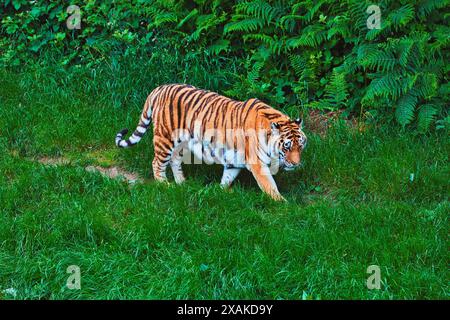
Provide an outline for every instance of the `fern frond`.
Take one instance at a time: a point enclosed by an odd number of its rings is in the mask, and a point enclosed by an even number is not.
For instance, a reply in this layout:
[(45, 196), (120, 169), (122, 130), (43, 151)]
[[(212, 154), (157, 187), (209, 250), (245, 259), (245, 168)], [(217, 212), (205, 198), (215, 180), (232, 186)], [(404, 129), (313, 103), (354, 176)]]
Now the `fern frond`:
[(345, 38), (349, 37), (351, 33), (349, 27), (349, 20), (347, 16), (336, 16), (331, 20), (328, 32), (327, 33), (327, 38), (328, 40), (332, 39), (335, 35), (340, 35), (344, 38)]
[(348, 12), (350, 21), (352, 22), (350, 26), (354, 30), (358, 32), (365, 32), (367, 31), (367, 27), (366, 23), (367, 19), (367, 12), (366, 14), (367, 4), (363, 1), (349, 1), (348, 8)]
[(407, 124), (411, 123), (414, 118), (414, 113), (416, 106), (417, 102), (417, 98), (413, 95), (409, 94), (407, 94), (403, 96), (397, 101), (396, 111), (395, 109), (395, 115), (398, 122), (403, 126), (407, 125)]
[(413, 85), (415, 81), (416, 77), (412, 76), (404, 76), (396, 72), (391, 72), (384, 75), (379, 76), (372, 80), (368, 87), (365, 95), (363, 99), (367, 100), (373, 100), (373, 98), (378, 96), (395, 100), (401, 95), (405, 93), (410, 90)]
[(163, 25), (161, 24), (177, 22), (178, 18), (176, 14), (175, 13), (162, 10), (158, 10), (156, 9), (151, 12), (150, 13), (150, 17), (152, 20), (152, 24), (157, 27)]
[(337, 68), (334, 68), (331, 76), (330, 81), (327, 85), (325, 89), (325, 98), (332, 102), (337, 108), (346, 107), (346, 104), (348, 96), (348, 85), (345, 78), (345, 73), (339, 72)]
[(219, 40), (218, 40), (213, 44), (206, 48), (206, 50), (209, 54), (216, 55), (220, 54), (223, 51), (227, 51), (229, 47), (230, 41), (225, 39), (221, 39)]
[(274, 9), (270, 4), (265, 1), (261, 0), (256, 1), (239, 3), (236, 7), (236, 11), (239, 12), (245, 12), (247, 15), (259, 18), (265, 21), (267, 25), (273, 18)]
[(392, 22), (392, 23), (395, 29), (396, 28), (407, 25), (410, 21), (414, 18), (415, 14), (414, 6), (410, 4), (407, 4), (394, 11), (389, 14), (387, 20)]
[(418, 8), (418, 14), (421, 19), (423, 19), (432, 13), (434, 10), (439, 9), (444, 7), (449, 4), (448, 3), (447, 1), (437, 0), (422, 0)]
[(437, 106), (436, 106), (432, 104), (425, 104), (420, 107), (418, 115), (418, 127), (419, 131), (424, 132), (426, 132), (430, 127), (433, 122), (438, 110)]
[(374, 50), (370, 52), (360, 60), (360, 64), (366, 69), (375, 69), (379, 71), (381, 70), (386, 71), (392, 71), (397, 63), (397, 60), (392, 52), (388, 51)]
[(277, 24), (277, 25), (282, 27), (292, 32), (297, 21), (302, 21), (304, 20), (304, 16), (298, 15), (287, 15), (282, 17), (281, 17)]
[(303, 76), (304, 72), (304, 71), (307, 67), (307, 63), (305, 58), (303, 56), (299, 55), (292, 55), (292, 54), (288, 56), (290, 61), (290, 64), (294, 71), (296, 75), (300, 78)]
[(437, 25), (435, 30), (432, 34), (434, 41), (431, 45), (433, 52), (438, 52), (448, 47), (450, 43), (450, 36), (449, 38), (450, 31), (450, 27), (443, 25)]
[(291, 49), (301, 47), (301, 46), (308, 47), (318, 47), (321, 43), (325, 41), (327, 36), (322, 25), (310, 25), (304, 29), (301, 36), (288, 39), (286, 42), (287, 47)]
[(390, 25), (389, 21), (387, 22), (386, 22), (382, 20), (381, 29), (372, 29), (367, 32), (366, 35), (365, 39), (371, 41), (375, 40), (378, 36), (386, 33), (389, 29)]
[(197, 9), (193, 9), (191, 12), (178, 23), (177, 28), (181, 28), (187, 21), (191, 19), (197, 15), (198, 15), (198, 11)]
[(402, 67), (406, 67), (410, 59), (411, 54), (413, 50), (414, 43), (415, 42), (411, 40), (407, 38), (408, 39), (404, 39), (400, 44), (400, 48), (399, 46), (400, 52), (399, 63)]
[(276, 54), (280, 54), (283, 46), (284, 44), (283, 40), (272, 37), (268, 35), (262, 34), (248, 34), (243, 36), (243, 38), (245, 42), (251, 40), (255, 41), (258, 43), (262, 43), (266, 45), (270, 50), (272, 53)]
[(247, 78), (250, 82), (254, 83), (255, 82), (259, 79), (260, 75), (260, 71), (264, 66), (264, 62), (262, 61), (257, 61), (257, 62), (253, 64), (251, 71), (248, 72)]
[(318, 12), (320, 8), (326, 1), (318, 1), (315, 5), (307, 10), (307, 12), (304, 19), (307, 23), (311, 22), (316, 13)]
[(232, 32), (254, 32), (263, 27), (264, 25), (264, 20), (259, 18), (245, 18), (245, 19), (238, 21), (231, 22), (229, 23), (224, 26), (224, 34), (226, 34)]
[(437, 92), (438, 88), (438, 80), (436, 74), (428, 73), (424, 74), (422, 74), (417, 77), (417, 81), (415, 82), (414, 91), (417, 96), (425, 99), (428, 100), (435, 96)]

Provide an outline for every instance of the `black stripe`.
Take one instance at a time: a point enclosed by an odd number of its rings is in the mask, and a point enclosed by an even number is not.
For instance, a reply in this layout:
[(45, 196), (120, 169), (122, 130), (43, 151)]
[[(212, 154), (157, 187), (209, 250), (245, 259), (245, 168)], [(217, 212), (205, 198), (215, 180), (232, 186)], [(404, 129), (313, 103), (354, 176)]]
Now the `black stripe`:
[(255, 100), (248, 108), (243, 120), (243, 123), (245, 123), (250, 113), (250, 112), (259, 100), (255, 99)]
[(142, 138), (144, 134), (145, 133), (140, 133), (140, 132), (136, 130), (137, 131), (134, 131), (133, 135), (137, 136)]
[(221, 104), (217, 107), (220, 108), (220, 112), (217, 112), (216, 116), (214, 120), (214, 128), (217, 128), (218, 123), (219, 119), (223, 117), (224, 113), (223, 112), (224, 105), (226, 105), (227, 101), (225, 100), (226, 101), (221, 101)]
[[(190, 100), (187, 99), (190, 97), (186, 97), (185, 101), (185, 105), (184, 110), (185, 108), (185, 113), (183, 117), (184, 122), (183, 123), (183, 128), (186, 128), (187, 126), (187, 121), (189, 113), (190, 110), (194, 108), (199, 99), (205, 94), (203, 90), (197, 89), (192, 91), (199, 95), (197, 96), (193, 95), (193, 98)], [(194, 100), (194, 96), (196, 98), (196, 102), (193, 104), (192, 105), (192, 100)]]
[[(171, 115), (171, 111), (174, 97), (179, 88), (178, 89), (178, 85), (173, 85), (175, 86), (170, 87), (167, 94), (167, 99), (171, 100), (170, 101), (169, 108), (168, 110), (164, 110), (164, 108), (161, 112), (161, 117), (164, 121), (164, 111), (167, 112), (169, 112), (169, 118), (170, 128), (167, 128), (168, 123), (166, 126), (161, 126), (164, 131), (165, 136), (166, 135), (169, 135), (169, 131), (172, 129), (173, 125), (173, 120)], [(164, 98), (163, 105), (166, 100)], [(164, 123), (164, 122), (165, 121), (161, 122)]]
[(211, 99), (215, 97), (215, 95), (213, 95), (211, 96), (204, 99), (204, 100), (195, 111), (193, 115), (190, 127), (190, 131), (193, 132), (193, 128), (195, 120), (200, 112), (201, 112), (206, 104), (208, 104)]
[(278, 117), (280, 117), (280, 115), (276, 114), (272, 114), (270, 115), (266, 115), (267, 119), (272, 120)]
[(173, 147), (174, 146), (168, 143), (162, 139), (161, 139), (157, 141), (154, 141), (154, 144), (158, 146), (160, 148), (164, 150), (165, 149), (171, 150)]
[(166, 110), (166, 112), (169, 112), (169, 120), (170, 126), (169, 130), (171, 130), (173, 129), (174, 121), (172, 112), (174, 99), (176, 95), (181, 89), (182, 88), (177, 87), (173, 87), (175, 88), (171, 94), (170, 95), (170, 99), (169, 110)]
[(177, 101), (177, 124), (176, 129), (182, 129), (180, 128), (181, 118), (181, 102), (183, 98), (184, 100), (186, 95), (187, 95), (186, 99), (187, 98), (196, 91), (194, 90), (186, 90), (185, 92), (180, 95)]
[(193, 108), (197, 105), (200, 100), (201, 99), (209, 92), (203, 91), (205, 90), (201, 90), (200, 89), (201, 93), (197, 99), (196, 99), (195, 103), (192, 104), (192, 108)]
[(207, 122), (209, 121), (212, 115), (215, 110), (214, 111), (213, 104), (214, 106), (216, 102), (217, 104), (216, 98), (218, 97), (215, 97), (214, 101), (209, 104), (208, 105), (208, 109), (205, 113), (202, 120), (202, 125), (203, 131)]

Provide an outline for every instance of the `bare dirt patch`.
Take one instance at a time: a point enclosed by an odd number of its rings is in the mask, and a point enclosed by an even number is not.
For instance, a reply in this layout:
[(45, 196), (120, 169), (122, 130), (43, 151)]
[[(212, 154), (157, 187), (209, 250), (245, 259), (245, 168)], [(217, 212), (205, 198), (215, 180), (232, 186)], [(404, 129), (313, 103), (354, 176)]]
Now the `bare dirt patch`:
[(71, 161), (68, 159), (61, 157), (57, 157), (53, 158), (49, 157), (43, 157), (36, 160), (40, 163), (46, 165), (65, 165), (70, 164)]
[[(103, 175), (109, 178), (116, 179), (126, 180), (128, 183), (132, 184), (136, 183), (143, 182), (143, 180), (138, 174), (131, 172), (125, 170), (116, 166), (104, 167), (96, 165), (90, 165), (85, 167), (85, 170), (89, 172), (98, 172)], [(43, 157), (36, 160), (43, 165), (64, 165), (71, 164), (71, 160), (63, 157), (54, 157), (56, 158), (48, 157)]]
[[(316, 133), (323, 137), (327, 134), (328, 130), (333, 124), (337, 120), (342, 116), (340, 115), (344, 112), (344, 108), (340, 110), (325, 112), (318, 110), (311, 110), (308, 112), (308, 116), (305, 120), (305, 125), (309, 131)], [(364, 121), (360, 121), (356, 118), (344, 119), (347, 126), (360, 132), (362, 132), (366, 130), (368, 126)]]
[(98, 172), (105, 176), (106, 176), (113, 179), (124, 179), (128, 181), (131, 184), (144, 181), (138, 175), (134, 173), (128, 172), (120, 168), (116, 167), (115, 166), (106, 168), (98, 166), (88, 166), (84, 169), (89, 172)]
[(318, 134), (322, 136), (325, 136), (329, 128), (336, 119), (338, 119), (343, 110), (333, 111), (323, 113), (319, 110), (311, 110), (307, 119), (306, 120), (306, 126), (309, 130)]

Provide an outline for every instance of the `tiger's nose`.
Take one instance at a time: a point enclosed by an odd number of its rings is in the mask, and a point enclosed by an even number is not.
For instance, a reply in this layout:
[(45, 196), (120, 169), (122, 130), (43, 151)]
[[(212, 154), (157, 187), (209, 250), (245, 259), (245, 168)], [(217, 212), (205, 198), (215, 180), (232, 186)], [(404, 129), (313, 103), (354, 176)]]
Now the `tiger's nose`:
[(298, 165), (300, 162), (300, 153), (298, 152), (290, 152), (287, 157), (287, 160), (294, 165)]

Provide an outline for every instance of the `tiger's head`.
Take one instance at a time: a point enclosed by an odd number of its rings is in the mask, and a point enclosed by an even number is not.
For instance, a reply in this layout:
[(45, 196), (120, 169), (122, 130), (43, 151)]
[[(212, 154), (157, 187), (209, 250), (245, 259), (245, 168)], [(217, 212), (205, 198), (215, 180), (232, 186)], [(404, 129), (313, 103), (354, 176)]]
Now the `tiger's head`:
[(300, 165), (302, 152), (305, 147), (307, 142), (307, 138), (305, 134), (302, 130), (303, 121), (300, 119), (293, 120), (289, 119), (287, 120), (279, 121), (271, 123), (271, 127), (273, 140), (272, 142), (273, 150), (273, 157), (274, 159), (278, 154), (279, 166), (287, 171), (293, 170)]

